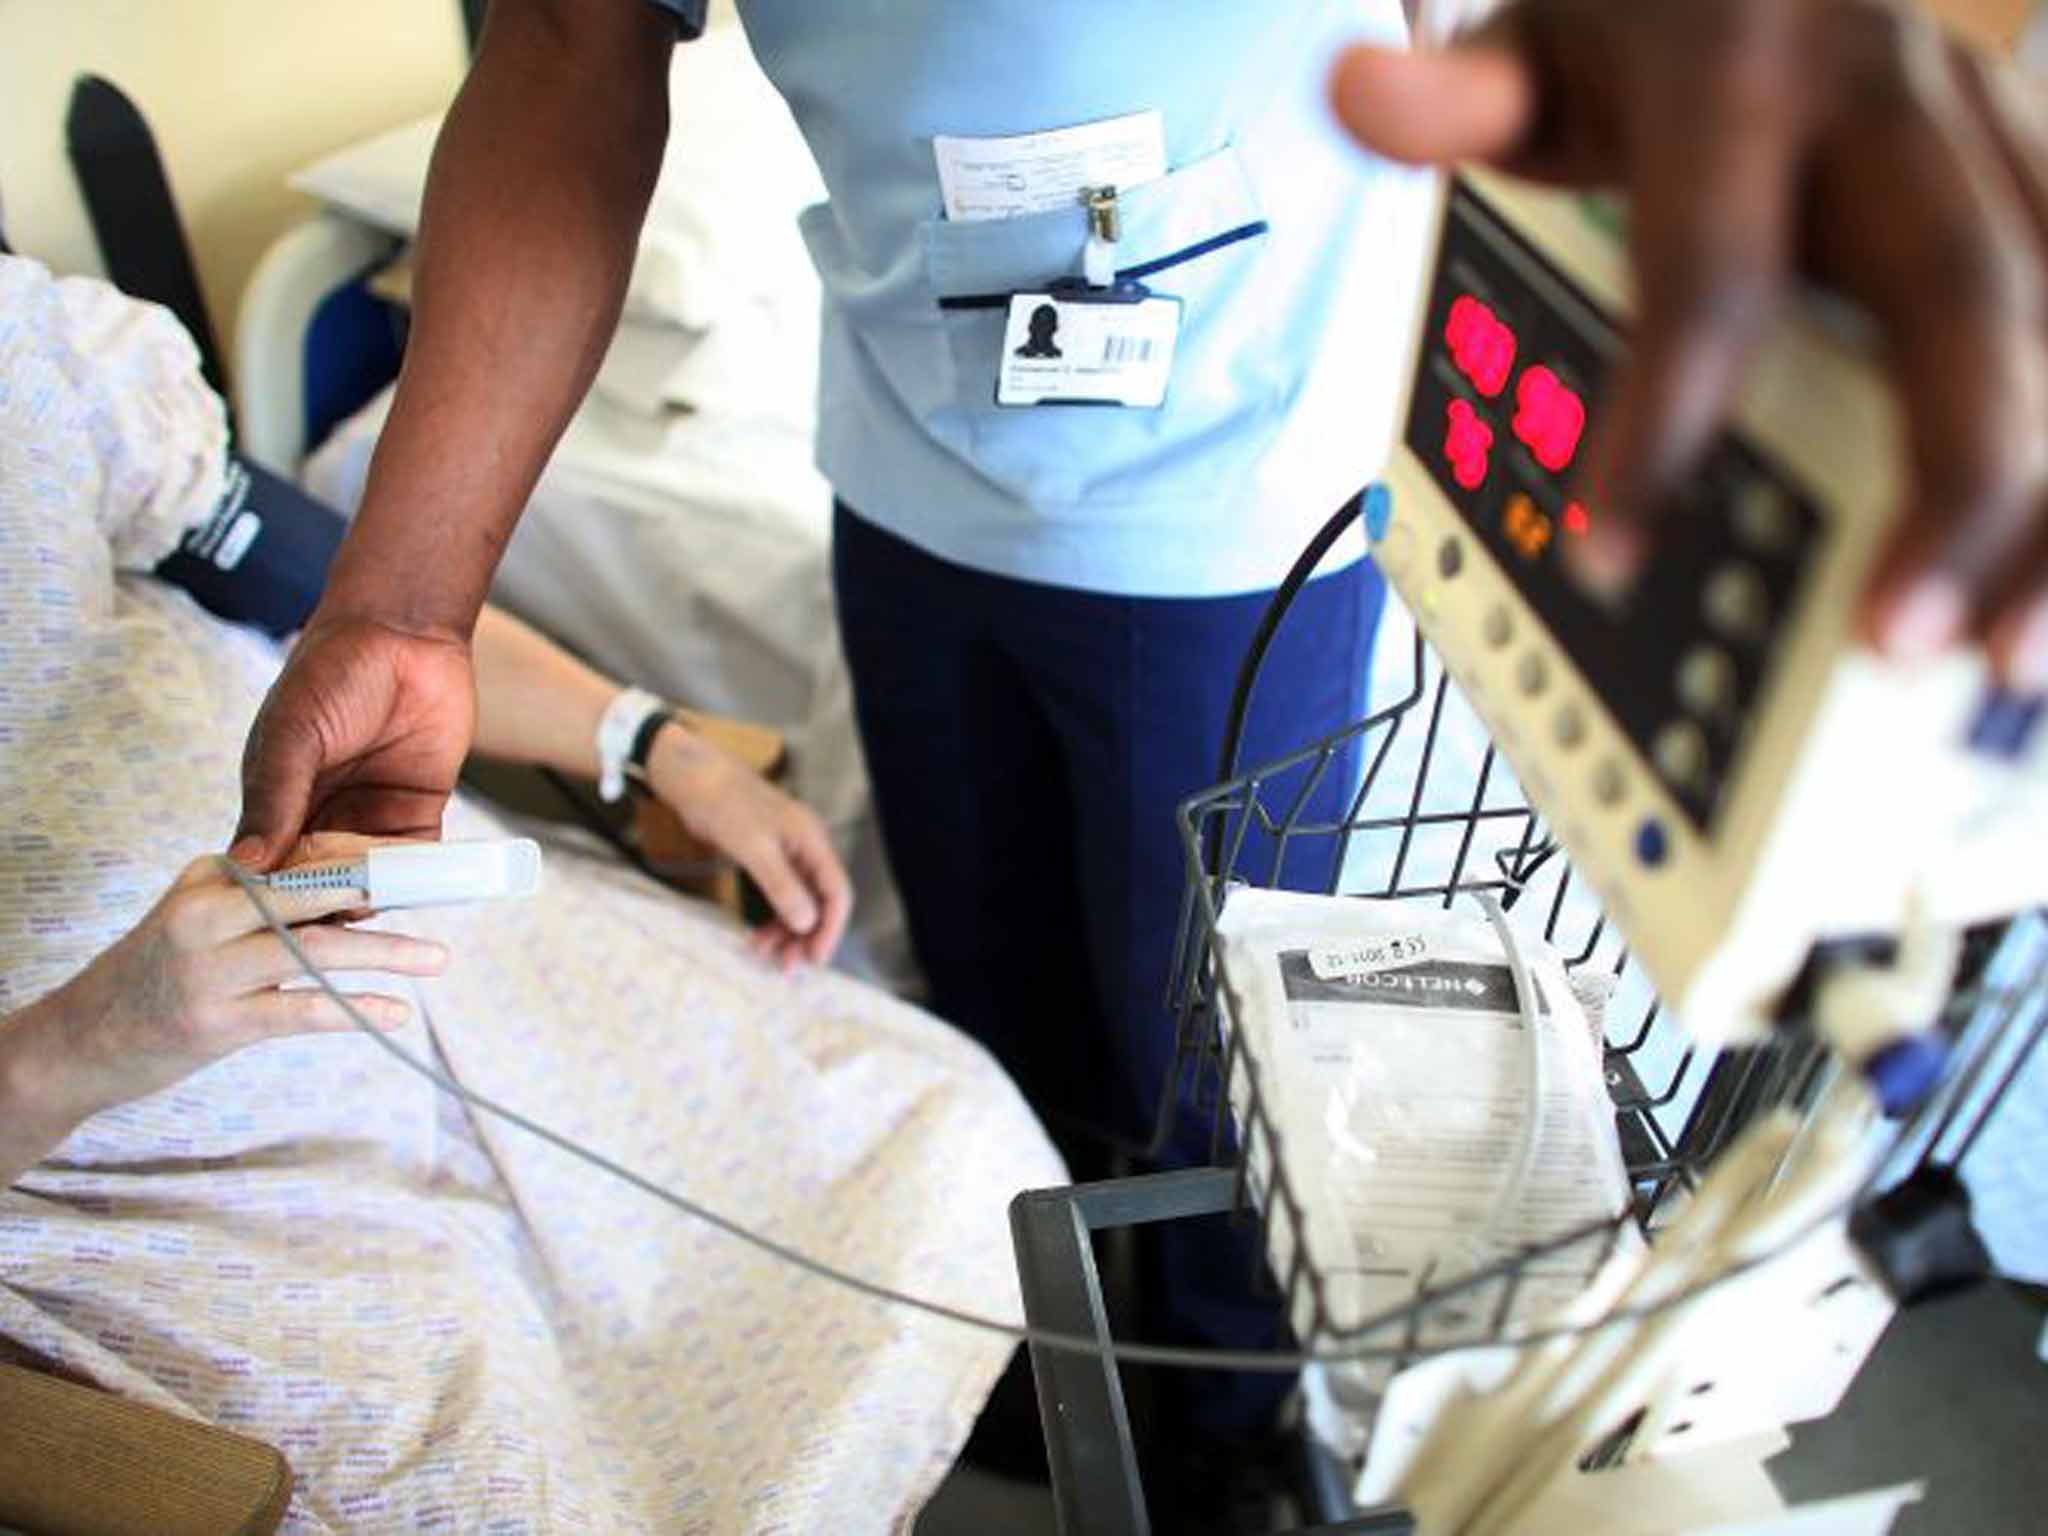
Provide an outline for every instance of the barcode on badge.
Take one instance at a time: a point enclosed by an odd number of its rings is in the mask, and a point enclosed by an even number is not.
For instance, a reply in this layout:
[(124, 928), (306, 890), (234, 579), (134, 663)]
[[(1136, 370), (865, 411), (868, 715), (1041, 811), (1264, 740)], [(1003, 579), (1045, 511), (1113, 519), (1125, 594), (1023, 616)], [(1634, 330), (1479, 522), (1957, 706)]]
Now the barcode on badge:
[(1145, 364), (1151, 361), (1155, 346), (1155, 339), (1148, 337), (1109, 336), (1105, 338), (1102, 362), (1104, 366), (1119, 366), (1127, 364)]

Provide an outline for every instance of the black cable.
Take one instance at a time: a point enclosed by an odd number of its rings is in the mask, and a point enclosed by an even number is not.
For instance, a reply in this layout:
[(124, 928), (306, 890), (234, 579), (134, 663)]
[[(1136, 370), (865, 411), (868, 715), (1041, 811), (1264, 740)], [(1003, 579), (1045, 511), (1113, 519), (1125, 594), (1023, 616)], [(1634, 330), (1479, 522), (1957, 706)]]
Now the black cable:
[[(1338, 539), (1362, 514), (1365, 498), (1363, 491), (1333, 513), (1307, 545), (1268, 602), (1239, 670), (1227, 714), (1217, 783), (1227, 783), (1237, 776), (1246, 720), (1271, 643), (1301, 591)], [(1209, 862), (1213, 870), (1221, 854), (1221, 823), (1211, 822)]]

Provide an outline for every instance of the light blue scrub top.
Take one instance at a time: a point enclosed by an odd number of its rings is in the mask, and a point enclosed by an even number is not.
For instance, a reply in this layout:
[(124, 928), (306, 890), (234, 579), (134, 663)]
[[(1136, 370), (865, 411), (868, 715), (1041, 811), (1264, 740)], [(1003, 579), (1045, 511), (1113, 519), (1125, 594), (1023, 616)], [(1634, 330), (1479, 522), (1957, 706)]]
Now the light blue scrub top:
[[(1329, 121), (1326, 80), (1335, 49), (1362, 36), (1396, 44), (1405, 36), (1398, 0), (738, 0), (758, 62), (786, 99), (820, 167), (829, 197), (800, 221), (825, 289), (817, 462), (840, 496), (865, 518), (940, 557), (1004, 576), (1096, 591), (1149, 596), (1212, 596), (1274, 586), (1318, 525), (1380, 468), (1389, 431), (1411, 275), (1415, 178), (1359, 155)], [(1143, 281), (1184, 303), (1180, 344), (1163, 409), (995, 406), (1005, 307), (944, 308), (940, 299), (1008, 294), (1079, 274), (1088, 225), (1081, 206), (989, 222), (944, 219), (933, 136), (1004, 136), (1072, 126), (1151, 109), (1163, 114), (1168, 174), (1122, 191), (1117, 268), (1155, 267)], [(694, 0), (660, 0), (689, 24)]]

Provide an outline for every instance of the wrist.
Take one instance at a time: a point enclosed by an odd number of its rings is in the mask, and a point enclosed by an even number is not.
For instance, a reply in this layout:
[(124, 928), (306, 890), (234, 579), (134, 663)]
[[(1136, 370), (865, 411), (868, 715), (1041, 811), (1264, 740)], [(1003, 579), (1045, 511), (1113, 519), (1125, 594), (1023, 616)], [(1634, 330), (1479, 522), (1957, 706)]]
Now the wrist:
[(462, 622), (432, 618), (382, 600), (357, 598), (329, 587), (305, 625), (305, 635), (328, 629), (371, 628), (406, 639), (448, 646), (467, 652), (471, 646), (475, 613)]
[(468, 646), (484, 598), (482, 588), (470, 592), (468, 583), (450, 585), (436, 576), (440, 565), (430, 554), (393, 561), (381, 550), (374, 556), (354, 557), (362, 539), (353, 529), (340, 550), (308, 629), (324, 624), (366, 623), (415, 638)]
[(693, 772), (713, 752), (710, 744), (691, 730), (681, 719), (672, 717), (662, 723), (655, 734), (648, 755), (648, 784), (657, 796), (681, 815), (689, 798), (688, 785)]
[(80, 1092), (76, 1073), (68, 1068), (70, 1030), (66, 1023), (68, 996), (76, 983), (68, 984), (0, 1022), (0, 1133), (0, 1185), (46, 1154), (96, 1111)]

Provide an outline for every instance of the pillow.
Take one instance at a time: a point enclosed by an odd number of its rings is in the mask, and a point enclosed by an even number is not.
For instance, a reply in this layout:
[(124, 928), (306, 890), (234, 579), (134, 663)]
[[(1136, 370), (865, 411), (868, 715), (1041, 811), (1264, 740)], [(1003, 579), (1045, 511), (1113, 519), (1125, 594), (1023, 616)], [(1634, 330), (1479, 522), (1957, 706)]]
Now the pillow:
[[(824, 195), (817, 172), (786, 108), (754, 61), (738, 28), (724, 28), (677, 49), (671, 71), (672, 130), (630, 278), (626, 306), (628, 318), (702, 331), (749, 298), (781, 295), (810, 276), (795, 225), (796, 213)], [(435, 114), (340, 150), (293, 174), (289, 184), (349, 217), (407, 238), (417, 233), (428, 167), (443, 115)]]

